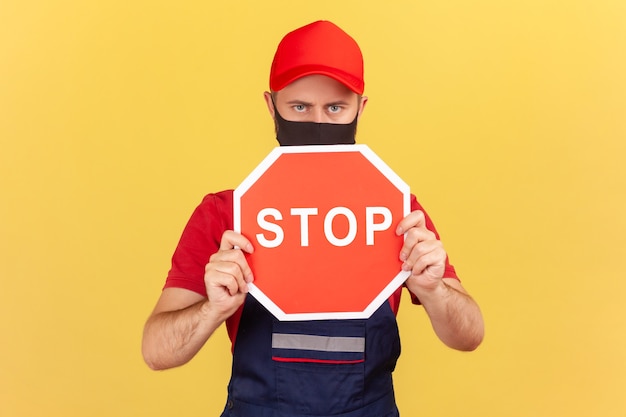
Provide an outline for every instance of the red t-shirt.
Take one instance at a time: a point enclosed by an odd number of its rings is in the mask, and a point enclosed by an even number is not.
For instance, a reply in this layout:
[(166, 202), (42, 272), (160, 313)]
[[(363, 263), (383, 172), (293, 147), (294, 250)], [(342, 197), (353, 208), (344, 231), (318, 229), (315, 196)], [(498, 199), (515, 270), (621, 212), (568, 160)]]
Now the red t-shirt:
[[(205, 267), (211, 255), (218, 251), (223, 233), (227, 230), (233, 230), (233, 190), (228, 190), (217, 193), (208, 194), (194, 211), (185, 228), (172, 258), (172, 266), (168, 274), (164, 288), (182, 288), (193, 291), (205, 297), (207, 296), (204, 281)], [(432, 221), (413, 195), (411, 195), (411, 211), (420, 210), (424, 212), (426, 223), (426, 227), (439, 237)], [(227, 321), (228, 332), (232, 342), (234, 338), (241, 311), (241, 309)], [(400, 287), (389, 299), (393, 311), (397, 314), (400, 302), (402, 287)], [(444, 277), (458, 279), (454, 268), (446, 257)], [(419, 304), (419, 300), (411, 293), (413, 303)]]

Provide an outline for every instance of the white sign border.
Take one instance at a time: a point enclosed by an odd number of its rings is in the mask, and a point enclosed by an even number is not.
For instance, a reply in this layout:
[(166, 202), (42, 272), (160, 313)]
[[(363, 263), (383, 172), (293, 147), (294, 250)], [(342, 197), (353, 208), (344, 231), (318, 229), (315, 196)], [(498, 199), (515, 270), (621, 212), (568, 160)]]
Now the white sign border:
[[(410, 212), (410, 188), (393, 170), (365, 144), (355, 144), (351, 145), (315, 145), (275, 147), (234, 191), (233, 200), (233, 230), (241, 233), (241, 198), (280, 156), (284, 154), (303, 153), (321, 153), (358, 152), (364, 155), (403, 195), (403, 210), (406, 217)], [(253, 296), (279, 320), (284, 321), (322, 320), (345, 319), (367, 319), (401, 286), (410, 275), (410, 271), (401, 270), (396, 276), (362, 312), (292, 313), (286, 313), (279, 307), (253, 283), (248, 284), (249, 293)]]

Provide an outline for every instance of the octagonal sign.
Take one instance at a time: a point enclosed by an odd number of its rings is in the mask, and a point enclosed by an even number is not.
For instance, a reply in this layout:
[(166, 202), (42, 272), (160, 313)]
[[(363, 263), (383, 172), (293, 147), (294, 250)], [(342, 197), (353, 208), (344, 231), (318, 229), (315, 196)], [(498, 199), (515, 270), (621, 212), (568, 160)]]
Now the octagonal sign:
[(404, 238), (394, 233), (398, 223), (410, 210), (410, 188), (365, 144), (351, 145), (293, 146), (275, 148), (234, 192), (234, 229), (248, 238), (254, 246), (254, 253), (245, 255), (256, 279), (250, 286), (250, 293), (280, 320), (306, 320), (368, 318), (406, 280), (410, 272), (402, 270), (399, 255)]

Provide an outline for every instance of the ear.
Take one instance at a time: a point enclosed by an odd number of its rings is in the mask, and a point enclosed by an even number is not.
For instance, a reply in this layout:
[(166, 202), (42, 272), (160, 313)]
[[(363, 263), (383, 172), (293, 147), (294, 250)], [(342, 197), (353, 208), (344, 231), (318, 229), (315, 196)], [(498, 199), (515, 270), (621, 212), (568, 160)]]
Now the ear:
[(368, 97), (366, 96), (362, 96), (360, 102), (360, 107), (358, 111), (358, 117), (360, 118), (368, 101)]
[(270, 114), (273, 119), (275, 119), (275, 112), (274, 105), (271, 94), (270, 92), (265, 91), (264, 94), (264, 98)]

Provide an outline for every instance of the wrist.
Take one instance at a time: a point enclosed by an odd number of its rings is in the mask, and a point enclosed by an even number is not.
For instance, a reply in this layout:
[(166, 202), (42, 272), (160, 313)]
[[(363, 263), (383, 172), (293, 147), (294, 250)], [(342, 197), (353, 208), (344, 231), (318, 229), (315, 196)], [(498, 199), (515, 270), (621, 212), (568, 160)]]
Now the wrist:
[(199, 309), (199, 313), (201, 318), (203, 322), (216, 324), (218, 325), (224, 322), (231, 314), (222, 310), (223, 309), (216, 308), (216, 305), (208, 299), (204, 299), (200, 304)]
[(407, 282), (407, 287), (412, 293), (416, 295), (422, 304), (427, 304), (431, 301), (440, 300), (449, 297), (451, 294), (452, 289), (441, 279), (434, 280), (425, 284), (420, 282), (416, 279), (412, 281), (411, 278)]

